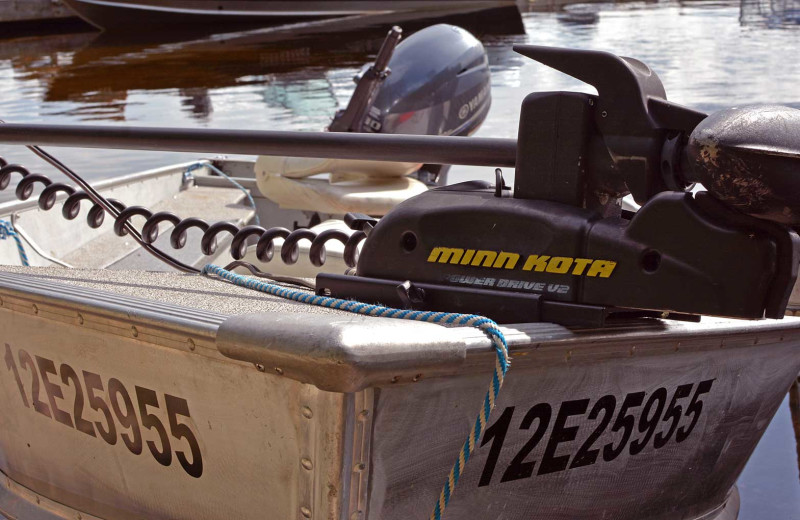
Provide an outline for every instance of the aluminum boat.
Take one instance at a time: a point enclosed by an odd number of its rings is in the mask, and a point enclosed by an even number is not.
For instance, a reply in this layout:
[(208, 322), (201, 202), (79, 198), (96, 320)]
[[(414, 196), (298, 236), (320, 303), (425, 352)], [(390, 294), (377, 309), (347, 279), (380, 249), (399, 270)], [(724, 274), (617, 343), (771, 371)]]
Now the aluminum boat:
[[(316, 519), (501, 518), (505, 519), (736, 520), (740, 504), (736, 481), (800, 370), (800, 318), (786, 317), (800, 256), (795, 191), (773, 189), (773, 181), (793, 182), (798, 113), (782, 107), (749, 107), (707, 115), (667, 101), (657, 75), (642, 62), (599, 52), (517, 46), (519, 52), (596, 84), (598, 96), (565, 92), (531, 94), (522, 105), (519, 140), (466, 137), (488, 105), (479, 49), (464, 34), (454, 75), (439, 78), (453, 96), (412, 95), (415, 82), (392, 84), (382, 72), (413, 54), (410, 43), (388, 59), (398, 34), (390, 33), (375, 64), (365, 70), (349, 107), (335, 116), (328, 133), (308, 133), (1, 124), (0, 143), (25, 145), (76, 183), (69, 186), (19, 165), (0, 163), (0, 187), (14, 186), (19, 201), (0, 205), (0, 218), (9, 220), (0, 251), (0, 347), (4, 361), (0, 383), (0, 513), (12, 519)], [(204, 159), (92, 185), (49, 152), (49, 145), (259, 154), (257, 161)], [(477, 181), (444, 186), (442, 173), (423, 164), (516, 168), (513, 190), (497, 168), (494, 184)], [(734, 188), (755, 168), (759, 172), (758, 201)], [(628, 190), (641, 206), (635, 213), (620, 200)], [(390, 130), (436, 128), (417, 136)], [(691, 192), (693, 179), (700, 178), (708, 192)], [(475, 307), (501, 323), (467, 313)], [(573, 249), (554, 253), (567, 236)], [(736, 266), (718, 261), (735, 252)]]

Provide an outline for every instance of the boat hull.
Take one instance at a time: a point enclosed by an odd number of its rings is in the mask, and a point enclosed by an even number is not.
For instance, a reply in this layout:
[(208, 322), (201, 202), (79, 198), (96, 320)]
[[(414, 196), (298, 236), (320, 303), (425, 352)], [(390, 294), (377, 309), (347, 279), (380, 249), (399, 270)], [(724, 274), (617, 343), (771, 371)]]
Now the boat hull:
[[(222, 284), (206, 279), (181, 275), (47, 269), (0, 275), (0, 346), (6, 362), (0, 388), (0, 469), (9, 479), (0, 510), (13, 517), (13, 498), (46, 515), (50, 501), (99, 518), (330, 518), (401, 519), (427, 516), (473, 422), (494, 364), (490, 342), (477, 330), (339, 314), (310, 314), (307, 308), (242, 293), (210, 295)], [(488, 426), (454, 493), (446, 515), (450, 518), (590, 519), (602, 511), (611, 519), (734, 519), (738, 509), (734, 483), (800, 369), (800, 319), (755, 323), (725, 320), (685, 325), (646, 319), (603, 331), (574, 332), (555, 325), (531, 324), (507, 330), (514, 361)]]
[(278, 24), (303, 20), (397, 11), (420, 11), (421, 17), (427, 11), (450, 10), (456, 12), (466, 12), (514, 5), (514, 1), (488, 0), (473, 0), (455, 2), (423, 0), (384, 0), (376, 1), (354, 0), (341, 2), (326, 0), (278, 1), (270, 0), (174, 0), (166, 3), (154, 0), (64, 0), (84, 20), (102, 29), (117, 31), (149, 31), (153, 26), (172, 27), (197, 27), (209, 25), (256, 25)]

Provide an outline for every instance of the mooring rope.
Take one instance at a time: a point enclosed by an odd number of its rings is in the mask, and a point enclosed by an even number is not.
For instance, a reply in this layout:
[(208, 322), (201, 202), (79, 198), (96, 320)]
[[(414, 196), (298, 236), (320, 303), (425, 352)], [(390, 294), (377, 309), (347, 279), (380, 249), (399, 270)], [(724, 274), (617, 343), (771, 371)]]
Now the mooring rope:
[(20, 258), (23, 266), (30, 266), (26, 252), (19, 235), (11, 222), (4, 220), (0, 220), (0, 240), (4, 240), (9, 237), (13, 238), (15, 240)]
[(205, 162), (198, 162), (188, 166), (185, 173), (189, 174), (194, 171), (205, 167), (211, 170), (218, 175), (226, 179), (233, 185), (244, 193), (250, 205), (256, 212), (254, 216), (254, 221), (256, 225), (260, 226), (260, 220), (257, 212), (257, 208), (249, 189), (247, 189), (234, 179), (212, 164)]
[(495, 322), (483, 316), (429, 311), (404, 310), (329, 297), (321, 296), (301, 290), (284, 287), (234, 273), (212, 264), (207, 264), (202, 270), (203, 274), (216, 276), (237, 285), (287, 299), (309, 304), (346, 311), (367, 316), (392, 318), (452, 325), (472, 326), (479, 329), (490, 338), (495, 348), (496, 358), (495, 368), (492, 380), (475, 423), (460, 451), (458, 457), (451, 470), (430, 516), (430, 520), (440, 520), (468, 461), (475, 449), (486, 426), (510, 363), (506, 339)]

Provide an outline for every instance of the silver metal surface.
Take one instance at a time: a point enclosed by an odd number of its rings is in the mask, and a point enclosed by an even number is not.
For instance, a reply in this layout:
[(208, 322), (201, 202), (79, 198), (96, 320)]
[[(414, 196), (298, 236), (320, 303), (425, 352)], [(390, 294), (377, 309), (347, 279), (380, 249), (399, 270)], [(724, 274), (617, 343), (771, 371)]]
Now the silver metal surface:
[(355, 315), (310, 317), (301, 313), (276, 313), (271, 315), (251, 314), (230, 317), (221, 325), (217, 335), (217, 345), (221, 353), (231, 358), (281, 369), (285, 376), (315, 385), (324, 390), (348, 393), (401, 378), (412, 378), (421, 368), (431, 375), (452, 373), (465, 362), (465, 348), (458, 335), (439, 325), (384, 318), (372, 318)]
[[(175, 164), (168, 166), (116, 177), (91, 182), (94, 187), (105, 195), (107, 190), (134, 185), (147, 181), (184, 172), (190, 165), (209, 162), (205, 160), (200, 160), (191, 162)], [(0, 215), (10, 214), (29, 209), (38, 208), (38, 203), (35, 197), (25, 201), (13, 201), (0, 204)], [(65, 199), (68, 196), (62, 192), (57, 195), (57, 203)], [(204, 171), (209, 174), (210, 170), (204, 169), (199, 169), (194, 174)], [(159, 194), (164, 193), (164, 187), (154, 194)], [(172, 187), (167, 190), (173, 192)], [(170, 182), (162, 179), (162, 182)], [(119, 195), (107, 195), (113, 197)], [(150, 195), (154, 195), (151, 191)]]
[[(3, 378), (0, 388), (0, 469), (14, 481), (50, 499), (103, 518), (263, 518), (266, 510), (277, 518), (292, 518), (303, 508), (313, 512), (339, 511), (339, 500), (346, 500), (346, 491), (339, 488), (348, 395), (325, 392), (247, 363), (225, 360), (206, 333), (209, 317), (191, 315), (197, 324), (193, 330), (174, 326), (179, 320), (171, 316), (160, 324), (140, 319), (136, 309), (130, 309), (127, 321), (120, 322), (121, 309), (112, 309), (113, 316), (81, 307), (67, 314), (46, 297), (31, 305), (4, 292), (0, 318), (1, 346), (16, 359), (31, 355), (39, 367), (40, 359), (52, 361), (61, 375), (71, 370), (82, 375), (80, 391), (50, 375), (49, 381), (61, 388), (63, 398), (48, 402), (44, 372), (39, 368), (36, 381), (41, 381), (41, 395), (54, 418), (56, 407), (77, 419), (79, 415), (97, 425), (97, 435), (88, 435), (24, 405), (13, 379)], [(144, 427), (142, 407), (134, 412), (121, 403), (122, 416), (135, 412), (143, 443), (138, 454), (129, 451), (121, 434), (132, 435), (114, 411), (118, 437), (113, 446), (99, 437), (103, 414), (89, 408), (84, 371), (98, 375), (107, 390), (113, 377), (119, 381), (135, 404), (139, 388), (154, 390), (158, 404), (148, 410), (170, 434), (172, 463), (162, 467), (151, 454), (147, 442), (160, 446), (156, 430)], [(202, 475), (192, 476), (177, 462), (178, 451), (193, 459), (186, 434), (172, 426), (165, 395), (185, 400), (189, 414), (179, 419), (197, 440), (203, 463)], [(22, 388), (32, 405), (36, 390), (31, 385), (31, 367), (19, 362), (27, 384)], [(85, 408), (76, 413), (77, 394), (84, 396)], [(314, 411), (311, 419), (302, 412), (306, 408)], [(110, 394), (101, 392), (102, 399), (111, 399)]]
[[(681, 342), (678, 352), (666, 337), (659, 343), (620, 342), (628, 349), (651, 348), (662, 352), (612, 356), (603, 361), (586, 361), (570, 356), (571, 347), (587, 347), (579, 342), (562, 345), (560, 358), (544, 358), (531, 351), (528, 363), (516, 356), (488, 425), (496, 424), (506, 409), (514, 408), (511, 422), (489, 485), (480, 486), (494, 441), (487, 442), (471, 458), (447, 509), (452, 518), (469, 518), (476, 510), (505, 518), (598, 519), (600, 510), (611, 519), (670, 519), (697, 518), (718, 511), (783, 398), (787, 387), (800, 367), (798, 338), (781, 344), (778, 337), (757, 346), (724, 348), (699, 340)], [(456, 379), (421, 381), (415, 385), (382, 387), (377, 393), (372, 449), (373, 460), (369, 516), (384, 519), (408, 518), (420, 513), (421, 504), (434, 503), (486, 390), (486, 376), (462, 376)], [(604, 461), (602, 453), (592, 465), (571, 468), (577, 453), (604, 418), (604, 411), (589, 420), (586, 416), (603, 395), (616, 397), (615, 419), (625, 396), (641, 391), (650, 396), (659, 388), (666, 388), (668, 401), (678, 386), (714, 379), (694, 431), (681, 443), (673, 441), (656, 450), (651, 441), (642, 452), (632, 455), (627, 448), (614, 460)], [(588, 399), (588, 409), (569, 417), (565, 426), (576, 429), (574, 438), (555, 444), (554, 457), (567, 457), (567, 469), (538, 475), (553, 437), (555, 417), (566, 403)], [(523, 451), (540, 424), (536, 421), (526, 427), (522, 420), (540, 402), (551, 406), (552, 416), (541, 440), (528, 452)], [(611, 422), (590, 445), (595, 449), (620, 442), (621, 433), (611, 434)], [(529, 476), (503, 482), (504, 476), (514, 477), (515, 458), (523, 454), (517, 462), (534, 465)], [(641, 423), (642, 406), (633, 409), (637, 425)], [(637, 426), (630, 440), (643, 437)], [(659, 422), (657, 433), (663, 433), (668, 425)], [(685, 410), (689, 398), (681, 402)]]
[[(105, 390), (113, 377), (129, 392), (138, 422), (144, 417), (134, 387), (154, 390), (158, 404), (144, 407), (170, 432), (172, 464), (159, 465), (146, 442), (160, 446), (157, 431), (140, 423), (143, 451), (135, 455), (124, 445), (119, 414), (114, 415), (119, 437), (114, 446), (25, 406), (13, 376), (0, 378), (0, 470), (9, 477), (13, 490), (29, 489), (25, 504), (33, 518), (63, 518), (35, 501), (36, 496), (103, 518), (266, 518), (385, 519), (426, 518), (473, 422), (495, 362), (491, 343), (479, 330), (370, 318), (294, 304), (201, 277), (161, 273), (11, 269), (31, 274), (0, 274), (0, 356), (10, 349), (27, 397), (33, 396), (31, 365), (22, 363), (26, 351), (38, 369), (40, 401), (76, 417), (76, 392), (63, 366), (100, 375)], [(700, 324), (640, 320), (601, 330), (571, 330), (545, 323), (505, 327), (514, 360), (488, 428), (454, 493), (446, 518), (560, 519), (735, 520), (739, 507), (734, 482), (800, 368), (800, 319), (756, 322), (704, 318)], [(647, 400), (664, 389), (664, 411), (682, 385), (691, 391), (676, 401), (682, 408), (677, 425), (688, 429), (692, 395), (706, 381), (695, 425), (679, 443), (674, 438), (656, 449), (653, 438), (669, 429), (663, 416), (639, 452), (629, 448), (648, 431)], [(165, 395), (186, 399), (191, 416), (180, 420), (197, 437), (205, 466), (200, 478), (191, 477), (176, 460), (178, 450), (188, 454), (187, 439), (172, 434)], [(630, 408), (634, 421), (628, 445), (608, 461), (602, 452), (593, 463), (573, 467), (578, 449), (620, 444), (622, 431), (611, 432), (626, 396), (639, 393), (644, 401)], [(550, 407), (552, 415), (540, 439), (524, 454), (540, 422), (522, 423), (534, 406)], [(48, 381), (60, 389), (64, 398), (49, 399), (38, 358), (54, 362)], [(607, 427), (598, 428), (607, 412), (589, 413), (605, 395), (616, 402)], [(19, 493), (0, 492), (0, 512), (15, 511)], [(547, 458), (566, 457), (566, 469), (537, 474)], [(82, 416), (94, 425), (104, 417), (85, 400)], [(585, 402), (583, 411), (565, 415), (554, 436), (559, 411)], [(510, 417), (499, 451), (496, 432), (503, 417)], [(528, 477), (523, 467), (535, 463)]]
[[(94, 229), (89, 227), (85, 220), (87, 210), (86, 203), (76, 220), (71, 221), (64, 218), (60, 210), (60, 201), (66, 198), (65, 194), (60, 193), (55, 207), (49, 211), (39, 209), (36, 198), (25, 201), (18, 201), (0, 204), (0, 218), (8, 219), (13, 216), (15, 225), (40, 246), (44, 248), (47, 255), (61, 260), (104, 235), (112, 232), (113, 219), (108, 215), (101, 227)], [(106, 197), (115, 198), (123, 201), (128, 205), (151, 205), (155, 202), (170, 198), (180, 191), (182, 173), (190, 163), (186, 163), (135, 174), (108, 181), (98, 182), (96, 187)], [(91, 266), (94, 261), (112, 262), (127, 254), (134, 245), (125, 248), (126, 239), (115, 237), (110, 247), (105, 250), (103, 256), (84, 258)], [(20, 261), (14, 248), (0, 247), (0, 264), (19, 265)], [(28, 248), (28, 254), (32, 265), (49, 265), (47, 258)]]
[[(219, 323), (229, 316), (254, 312), (268, 313), (283, 312), (300, 312), (312, 315), (334, 315), (352, 317), (351, 313), (320, 307), (316, 307), (255, 292), (251, 290), (203, 276), (161, 272), (94, 270), (51, 268), (26, 268), (0, 265), (0, 292), (6, 291), (26, 298), (31, 304), (38, 298), (57, 304), (67, 310), (86, 304), (97, 312), (120, 311), (119, 317), (124, 318), (126, 310), (130, 305), (135, 312), (157, 320), (160, 315), (167, 321), (171, 316), (182, 317), (184, 325), (193, 323), (202, 328), (204, 321), (197, 316), (212, 315)], [(110, 309), (109, 303), (118, 304)], [(32, 298), (26, 296), (30, 291)]]

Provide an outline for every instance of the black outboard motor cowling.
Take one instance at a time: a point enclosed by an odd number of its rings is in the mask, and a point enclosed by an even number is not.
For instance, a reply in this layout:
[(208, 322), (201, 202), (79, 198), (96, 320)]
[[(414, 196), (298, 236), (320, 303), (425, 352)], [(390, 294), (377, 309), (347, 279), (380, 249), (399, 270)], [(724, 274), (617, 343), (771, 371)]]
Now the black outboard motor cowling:
[(487, 115), (491, 102), (488, 58), (481, 42), (466, 30), (448, 24), (437, 24), (415, 33), (398, 45), (388, 65), (391, 73), (385, 80), (367, 113), (363, 126), (363, 132), (441, 135), (470, 135), (476, 131)]

